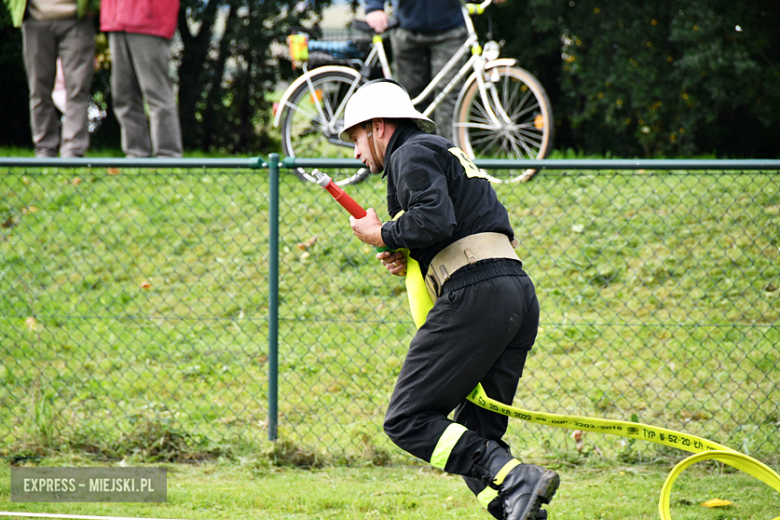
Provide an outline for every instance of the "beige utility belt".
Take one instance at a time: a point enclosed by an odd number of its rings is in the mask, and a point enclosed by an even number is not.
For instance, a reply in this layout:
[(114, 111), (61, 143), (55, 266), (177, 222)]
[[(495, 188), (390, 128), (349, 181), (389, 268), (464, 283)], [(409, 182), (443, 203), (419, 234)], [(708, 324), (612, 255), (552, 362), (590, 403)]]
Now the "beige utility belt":
[(441, 295), (442, 287), (458, 269), (485, 259), (498, 258), (519, 259), (509, 239), (505, 234), (488, 232), (471, 235), (454, 242), (438, 253), (433, 259), (430, 264), (425, 277), (426, 286), (431, 297), (434, 301)]

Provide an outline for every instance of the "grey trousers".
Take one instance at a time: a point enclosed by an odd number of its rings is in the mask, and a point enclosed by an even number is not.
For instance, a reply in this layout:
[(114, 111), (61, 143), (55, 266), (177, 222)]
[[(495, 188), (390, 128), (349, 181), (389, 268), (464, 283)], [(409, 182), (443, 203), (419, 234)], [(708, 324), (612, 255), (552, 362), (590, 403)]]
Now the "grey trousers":
[[(59, 152), (62, 157), (82, 157), (89, 146), (88, 112), (95, 57), (95, 32), (93, 19), (84, 16), (81, 20), (73, 19), (47, 21), (25, 20), (22, 25), (23, 35), (23, 52), (29, 88), (31, 126), (36, 157), (56, 157)], [(56, 64), (58, 55), (62, 61), (67, 100), (61, 132), (59, 127), (60, 115), (53, 102), (52, 97), (56, 74)]]
[[(391, 35), (391, 41), (396, 70), (396, 79), (405, 87), (412, 98), (418, 96), (455, 53), (467, 37), (466, 27), (458, 27), (450, 30), (429, 34), (412, 32), (401, 28), (394, 30)], [(452, 122), (460, 86), (454, 88), (446, 98), (442, 100), (432, 115), (437, 127), (438, 134), (452, 141)], [(440, 83), (433, 96), (416, 107), (423, 111), (444, 88), (468, 59), (467, 53)]]
[[(112, 63), (112, 73), (111, 82), (114, 111), (121, 128), (121, 148), (128, 157), (181, 157), (183, 148), (178, 108), (169, 73), (169, 64), (171, 57), (170, 42), (162, 37), (122, 32), (108, 32)], [(148, 105), (149, 115), (147, 119), (144, 102)]]

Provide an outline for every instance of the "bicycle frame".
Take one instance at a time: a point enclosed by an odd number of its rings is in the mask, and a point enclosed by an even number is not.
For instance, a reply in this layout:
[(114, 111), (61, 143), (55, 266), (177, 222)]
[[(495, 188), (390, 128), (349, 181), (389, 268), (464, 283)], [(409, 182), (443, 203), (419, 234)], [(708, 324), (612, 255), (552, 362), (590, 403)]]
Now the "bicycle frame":
[[(422, 112), (424, 116), (429, 116), (439, 104), (471, 70), (475, 73), (481, 97), (486, 101), (488, 97), (488, 89), (482, 73), (488, 61), (482, 54), (482, 50), (468, 10), (464, 7), (462, 11), (468, 35), (465, 41), (440, 71), (436, 75), (421, 93), (412, 100), (413, 105), (418, 106), (428, 98), (466, 53), (471, 52), (471, 56), (454, 77)], [(367, 58), (362, 62), (364, 70), (369, 70), (378, 60), (383, 71), (383, 76), (388, 79), (392, 77), (381, 35), (375, 35), (372, 44), (372, 49)], [(498, 108), (499, 114), (495, 114), (490, 103), (485, 103), (488, 115), (494, 125), (511, 122), (510, 118), (504, 111), (496, 98), (497, 94), (492, 88), (493, 106)], [(476, 7), (475, 11), (479, 13), (493, 0), (490, 0)]]
[[(470, 16), (483, 13), (493, 0), (485, 0), (480, 4), (466, 3), (462, 9), (466, 34), (465, 40), (443, 67), (412, 102), (426, 117), (442, 105), (443, 98), (454, 95), (453, 89), (459, 90), (453, 113), (452, 141), (470, 156), (544, 158), (551, 146), (554, 122), (548, 96), (540, 82), (529, 72), (517, 66), (517, 59), (499, 58), (500, 48), (494, 40), (480, 44)], [(340, 139), (347, 101), (357, 89), (371, 78), (373, 70), (379, 65), (385, 79), (392, 77), (381, 34), (375, 34), (367, 56), (363, 59), (353, 59), (336, 64), (327, 64), (308, 70), (304, 63), (304, 73), (290, 84), (275, 107), (274, 126), (279, 127), (284, 119), (281, 131), (283, 148), (289, 156), (327, 153), (347, 157), (354, 143)], [(531, 180), (538, 170), (527, 169), (505, 180), (490, 178), (491, 182), (514, 182)], [(364, 169), (337, 182), (341, 185), (360, 181), (366, 176)], [(302, 180), (314, 182), (314, 178), (299, 167), (295, 174)], [(360, 29), (370, 33), (367, 22), (359, 22)]]
[[(429, 116), (439, 104), (467, 75), (471, 71), (475, 75), (479, 92), (492, 125), (499, 127), (511, 123), (511, 119), (506, 113), (498, 99), (496, 89), (485, 81), (484, 74), (490, 63), (497, 60), (499, 53), (489, 60), (483, 55), (469, 12), (480, 14), (493, 0), (486, 0), (482, 3), (463, 7), (462, 11), (468, 35), (466, 40), (426, 87), (421, 94), (413, 99), (412, 103), (417, 106), (433, 92), (467, 52), (471, 52), (471, 56), (452, 79), (423, 111), (424, 115)], [(392, 78), (389, 62), (384, 47), (382, 35), (378, 34), (373, 37), (371, 52), (364, 60), (355, 60), (355, 64), (360, 66), (361, 73), (355, 72), (356, 78), (334, 113), (336, 117), (328, 119), (316, 95), (312, 96), (322, 122), (333, 136), (338, 134), (336, 126), (344, 110), (347, 100), (368, 76), (368, 71), (379, 62), (385, 78)], [(305, 81), (311, 91), (315, 90), (310, 78), (308, 69), (304, 63), (304, 74), (287, 91), (294, 90), (293, 86)], [(283, 96), (275, 118), (274, 127), (280, 124), (281, 116), (287, 103), (287, 98)], [(337, 139), (329, 138), (329, 142), (336, 145), (353, 146)], [(311, 70), (322, 70), (321, 66)]]

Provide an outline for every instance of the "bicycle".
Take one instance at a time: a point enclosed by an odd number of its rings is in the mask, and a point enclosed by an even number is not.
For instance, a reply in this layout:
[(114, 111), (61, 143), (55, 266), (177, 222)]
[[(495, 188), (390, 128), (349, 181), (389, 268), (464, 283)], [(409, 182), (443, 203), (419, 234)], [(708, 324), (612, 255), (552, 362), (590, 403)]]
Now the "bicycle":
[[(517, 60), (510, 58), (500, 58), (500, 45), (492, 40), (481, 46), (470, 16), (482, 14), (493, 0), (486, 0), (480, 4), (466, 4), (462, 11), (469, 36), (444, 67), (412, 102), (416, 107), (429, 97), (464, 55), (470, 52), (471, 56), (454, 77), (422, 112), (428, 117), (444, 97), (466, 78), (457, 98), (453, 120), (453, 142), (470, 157), (534, 159), (543, 159), (552, 150), (553, 118), (549, 99), (541, 83), (529, 72), (516, 66)], [(289, 86), (280, 100), (274, 120), (275, 128), (281, 125), (282, 147), (285, 155), (295, 157), (353, 157), (354, 144), (340, 140), (345, 103), (359, 86), (368, 81), (372, 69), (381, 67), (383, 77), (392, 78), (381, 34), (377, 34), (363, 21), (352, 21), (352, 27), (371, 37), (370, 51), (364, 59), (360, 59), (360, 41), (326, 42), (300, 37), (288, 39), (293, 59), (302, 58), (304, 73)], [(338, 64), (320, 66), (309, 70), (306, 63), (308, 50), (329, 53)], [(538, 170), (528, 169), (503, 179), (485, 174), (494, 183), (528, 181)], [(371, 173), (366, 168), (336, 181), (341, 186), (359, 182)], [(294, 173), (302, 180), (316, 182), (315, 178), (299, 167)]]

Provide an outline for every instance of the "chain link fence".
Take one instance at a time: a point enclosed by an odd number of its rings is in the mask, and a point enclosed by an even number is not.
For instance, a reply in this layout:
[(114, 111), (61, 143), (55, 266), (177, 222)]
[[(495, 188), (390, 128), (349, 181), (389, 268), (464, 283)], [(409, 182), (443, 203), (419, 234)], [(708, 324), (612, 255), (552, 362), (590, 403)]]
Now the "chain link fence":
[[(223, 168), (216, 162), (208, 168), (129, 168), (3, 167), (0, 184), (0, 454), (11, 455), (39, 449), (76, 449), (101, 453), (161, 453), (166, 449), (209, 456), (240, 446), (263, 445), (269, 432), (269, 341), (269, 174), (265, 169)], [(514, 402), (525, 409), (636, 421), (686, 431), (765, 459), (780, 452), (780, 328), (780, 182), (776, 171), (679, 171), (607, 170), (544, 171), (532, 183), (495, 185), (519, 238), (518, 252), (537, 287), (542, 312), (540, 332)], [(282, 171), (279, 190), (278, 438), (299, 452), (337, 462), (408, 460), (382, 434), (383, 413), (414, 330), (402, 280), (385, 275), (372, 250), (352, 237), (345, 211), (316, 185), (303, 183)], [(590, 433), (578, 445), (569, 432), (511, 421), (507, 439), (519, 454), (542, 456), (599, 453), (631, 460), (654, 456), (663, 448)], [(375, 176), (346, 190), (360, 203), (385, 213), (383, 179)]]

